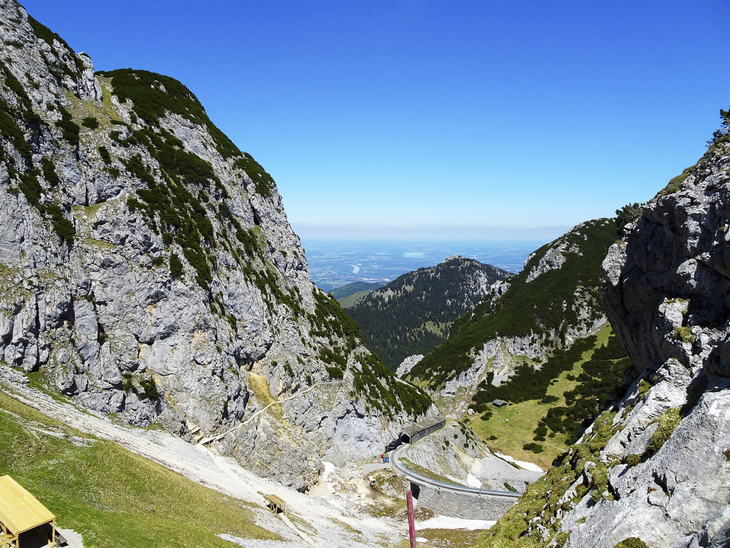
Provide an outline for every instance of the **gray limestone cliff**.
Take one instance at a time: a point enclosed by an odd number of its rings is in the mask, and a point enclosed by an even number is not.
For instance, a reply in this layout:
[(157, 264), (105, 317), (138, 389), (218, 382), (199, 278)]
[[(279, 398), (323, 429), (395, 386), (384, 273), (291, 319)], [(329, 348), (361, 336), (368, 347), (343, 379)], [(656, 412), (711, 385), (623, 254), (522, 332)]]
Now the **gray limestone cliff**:
[(669, 186), (680, 184), (678, 190), (669, 187), (644, 208), (640, 218), (631, 225), (623, 241), (612, 246), (603, 264), (607, 283), (603, 292), (608, 317), (635, 365), (638, 376), (613, 422), (618, 429), (599, 456), (608, 467), (607, 496), (594, 506), (580, 503), (563, 527), (567, 529), (581, 521), (571, 534), (569, 546), (613, 546), (624, 538), (636, 536), (652, 547), (690, 547), (727, 546), (730, 542), (730, 306), (730, 144), (726, 140), (711, 147), (702, 159)]
[(251, 156), (242, 152), (209, 121), (202, 106), (186, 87), (169, 77), (130, 69), (96, 74), (90, 57), (74, 53), (60, 37), (33, 19), (13, 0), (0, 0), (0, 358), (2, 366), (24, 370), (93, 412), (116, 415), (133, 425), (144, 426), (157, 422), (189, 440), (205, 438), (222, 453), (233, 455), (255, 472), (303, 489), (315, 482), (324, 457), (335, 462), (379, 453), (387, 442), (398, 436), (408, 417), (428, 410), (429, 398), (408, 384), (394, 381), (393, 375), (363, 347), (359, 331), (334, 301), (311, 284), (304, 253), (288, 222), (275, 182)]
[(601, 414), (571, 449), (556, 460), (544, 478), (530, 486), (526, 494), (476, 546), (498, 546), (503, 541), (519, 546), (615, 548), (619, 546), (645, 546), (653, 548), (706, 548), (730, 545), (730, 370), (728, 366), (728, 340), (730, 336), (730, 263), (728, 226), (730, 222), (730, 138), (713, 144), (700, 161), (677, 178), (644, 207), (639, 218), (626, 226), (624, 239), (612, 245), (603, 263), (605, 282), (603, 293), (606, 314), (635, 366), (628, 374), (626, 395)]

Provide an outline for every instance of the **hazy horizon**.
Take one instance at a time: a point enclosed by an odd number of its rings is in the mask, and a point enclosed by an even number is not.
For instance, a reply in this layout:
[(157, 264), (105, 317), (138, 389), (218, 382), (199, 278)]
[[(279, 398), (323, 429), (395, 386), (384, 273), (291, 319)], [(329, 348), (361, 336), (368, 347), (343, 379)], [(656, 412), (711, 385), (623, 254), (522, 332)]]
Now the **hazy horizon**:
[(328, 240), (342, 241), (347, 240), (357, 241), (366, 240), (405, 240), (438, 241), (474, 241), (509, 240), (522, 241), (527, 240), (548, 242), (567, 232), (572, 226), (523, 227), (435, 226), (431, 225), (417, 226), (360, 225), (348, 224), (333, 225), (298, 223), (292, 223), (292, 228), (301, 239)]

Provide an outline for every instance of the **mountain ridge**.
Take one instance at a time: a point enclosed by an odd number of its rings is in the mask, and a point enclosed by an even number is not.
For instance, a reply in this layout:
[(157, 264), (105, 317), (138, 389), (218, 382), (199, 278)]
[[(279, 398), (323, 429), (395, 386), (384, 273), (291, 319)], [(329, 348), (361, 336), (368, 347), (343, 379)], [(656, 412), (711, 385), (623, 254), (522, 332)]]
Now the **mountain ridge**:
[(346, 311), (358, 324), (364, 333), (366, 343), (394, 372), (406, 357), (415, 354), (424, 354), (445, 338), (452, 323), (461, 315), (472, 308), (488, 291), (491, 285), (511, 275), (507, 271), (455, 254), (434, 267), (421, 268), (400, 276), (380, 289), (375, 290)]
[[(303, 250), (289, 224), (274, 179), (249, 155), (242, 152), (210, 122), (198, 100), (184, 85), (167, 76), (127, 69), (96, 74), (90, 56), (74, 53), (60, 37), (30, 17), (15, 1), (1, 0), (3, 79), (0, 85), (0, 286), (0, 355), (7, 366), (39, 373), (47, 384), (94, 412), (118, 414), (125, 422), (146, 427), (155, 421), (188, 440), (232, 431), (214, 444), (218, 451), (246, 463), (256, 472), (304, 490), (318, 479), (323, 456), (337, 462), (365, 454), (378, 454), (412, 416), (428, 411), (429, 396), (395, 378), (364, 346), (358, 329), (335, 302), (311, 283)], [(295, 399), (269, 408), (269, 403), (314, 386), (314, 397), (304, 403)], [(250, 419), (249, 428), (230, 428)]]

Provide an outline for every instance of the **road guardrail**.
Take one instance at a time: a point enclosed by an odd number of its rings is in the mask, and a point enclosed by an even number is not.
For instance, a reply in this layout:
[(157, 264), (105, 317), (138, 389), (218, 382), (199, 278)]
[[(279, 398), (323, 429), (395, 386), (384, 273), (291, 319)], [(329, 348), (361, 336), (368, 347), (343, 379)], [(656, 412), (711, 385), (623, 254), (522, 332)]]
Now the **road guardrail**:
[(414, 483), (425, 486), (428, 486), (450, 491), (475, 494), (479, 496), (483, 495), (519, 498), (522, 493), (509, 491), (491, 490), (464, 486), (456, 484), (451, 484), (432, 479), (417, 473), (409, 469), (400, 462), (398, 457), (399, 452), (410, 445), (405, 443), (391, 453), (391, 461), (393, 468)]

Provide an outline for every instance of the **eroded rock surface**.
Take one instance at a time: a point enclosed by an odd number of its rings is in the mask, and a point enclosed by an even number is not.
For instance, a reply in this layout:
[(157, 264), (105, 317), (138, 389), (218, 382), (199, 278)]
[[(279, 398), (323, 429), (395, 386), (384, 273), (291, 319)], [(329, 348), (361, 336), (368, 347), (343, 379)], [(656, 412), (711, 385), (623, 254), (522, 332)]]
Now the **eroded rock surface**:
[(395, 397), (392, 375), (381, 376), (382, 369), (363, 346), (357, 328), (348, 323), (338, 306), (311, 283), (303, 250), (289, 224), (275, 182), (248, 154), (242, 152), (209, 121), (202, 106), (187, 88), (171, 78), (142, 71), (95, 73), (90, 56), (74, 53), (62, 39), (32, 19), (13, 0), (0, 0), (0, 114), (4, 123), (0, 143), (0, 359), (13, 369), (39, 373), (45, 382), (95, 413), (114, 414), (137, 427), (159, 422), (185, 439), (216, 438), (210, 443), (261, 473), (303, 490), (315, 481), (325, 455), (334, 460), (378, 454), (414, 414), (428, 409), (428, 397), (402, 382)]
[(614, 422), (615, 433), (600, 454), (600, 462), (607, 466), (608, 480), (605, 494), (596, 501), (586, 495), (563, 520), (562, 530), (571, 533), (566, 547), (590, 546), (611, 548), (626, 538), (637, 537), (653, 548), (677, 548), (726, 546), (730, 524), (730, 374), (727, 339), (730, 335), (730, 236), (729, 232), (730, 144), (722, 142), (711, 149), (687, 174), (678, 191), (651, 200), (623, 240), (612, 247), (603, 264), (607, 282), (604, 293), (607, 315), (636, 366), (638, 377), (619, 406)]

